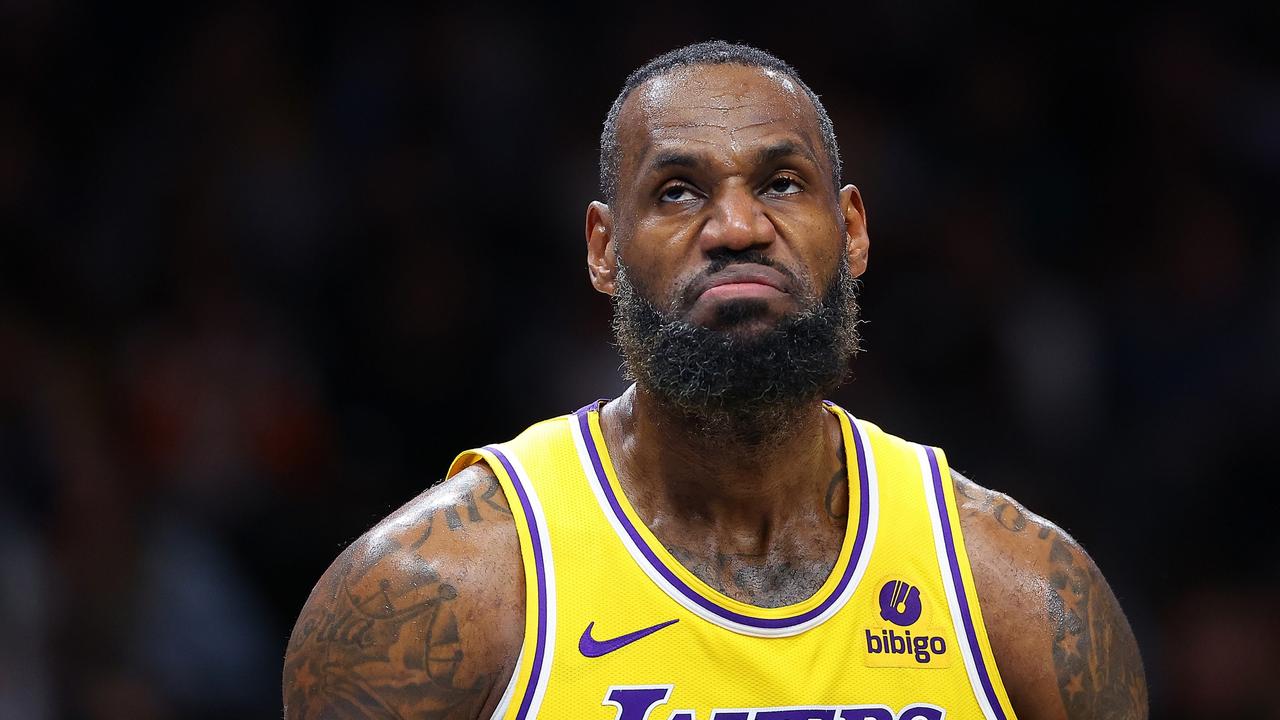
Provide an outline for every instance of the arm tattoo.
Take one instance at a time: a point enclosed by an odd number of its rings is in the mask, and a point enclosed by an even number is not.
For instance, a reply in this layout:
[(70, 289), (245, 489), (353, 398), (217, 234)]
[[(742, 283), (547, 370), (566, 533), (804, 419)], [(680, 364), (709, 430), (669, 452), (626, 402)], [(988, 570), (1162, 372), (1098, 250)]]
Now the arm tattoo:
[(505, 496), (501, 492), (501, 488), (498, 479), (494, 476), (489, 476), (484, 491), (480, 496), (480, 500), (488, 507), (501, 513), (508, 516), (512, 515), (511, 511), (508, 506)]
[(1040, 530), (1039, 539), (1049, 539), (1049, 558), (1053, 568), (1049, 578), (1050, 586), (1046, 608), (1055, 629), (1053, 659), (1061, 698), (1069, 719), (1124, 720), (1147, 717), (1147, 693), (1144, 672), (1135, 639), (1114, 595), (1095, 566), (1056, 533)]
[[(498, 673), (462, 671), (466, 656), (459, 632), (459, 610), (457, 586), (443, 581), (434, 566), (417, 551), (431, 535), (435, 513), (428, 510), (412, 521), (423, 529), (407, 548), (389, 537), (348, 549), (312, 593), (290, 638), (283, 676), (287, 720), (361, 720), (477, 718), (496, 682)], [(496, 491), (484, 494), (469, 492), (439, 513), (446, 519), (440, 526), (456, 530), (466, 523), (484, 522), (480, 506), (507, 512), (502, 494)]]
[(431, 582), (434, 594), (411, 602), (394, 591), (390, 579), (379, 579), (376, 590), (364, 596), (339, 579), (334, 600), (304, 615), (290, 643), (290, 658), (285, 667), (286, 702), (290, 718), (361, 720), (409, 717), (445, 718), (465, 708), (473, 718), (484, 700), (490, 678), (482, 675), (461, 683), (456, 674), (464, 658), (458, 635), (456, 614), (452, 606), (458, 591), (448, 583)]
[[(443, 509), (445, 527), (450, 531), (462, 530), (465, 525), (483, 522), (484, 518), (480, 509), (482, 505), (510, 518), (511, 513), (496, 477), (488, 476), (484, 487), (470, 490), (458, 504), (448, 506)], [(435, 516), (439, 509), (433, 506), (426, 509), (414, 519), (413, 524), (421, 529), (418, 536), (410, 547), (416, 550), (429, 540), (435, 526)]]
[(1078, 545), (1050, 523), (1029, 512), (1007, 496), (976, 485), (953, 472), (954, 486), (959, 494), (973, 502), (966, 514), (994, 519), (1002, 531), (1027, 536), (1034, 530), (1034, 550), (1048, 560), (1045, 608), (1053, 634), (1052, 657), (1059, 695), (1068, 720), (1130, 720), (1147, 717), (1147, 691), (1142, 663), (1132, 631), (1116, 599), (1101, 573)]
[[(984, 488), (980, 488), (969, 482), (957, 482), (953, 484), (960, 494), (972, 501), (978, 502), (991, 509), (992, 515), (999, 525), (1010, 532), (1021, 533), (1026, 529), (1029, 521), (1027, 514), (1019, 504), (1008, 497)], [(1047, 536), (1047, 527), (1041, 529), (1039, 539), (1044, 540)], [(986, 494), (981, 497), (975, 495), (978, 490)]]
[(1027, 524), (1027, 519), (1019, 506), (1015, 503), (1007, 500), (996, 505), (993, 511), (994, 517), (1000, 525), (1009, 531), (1019, 533), (1023, 531)]

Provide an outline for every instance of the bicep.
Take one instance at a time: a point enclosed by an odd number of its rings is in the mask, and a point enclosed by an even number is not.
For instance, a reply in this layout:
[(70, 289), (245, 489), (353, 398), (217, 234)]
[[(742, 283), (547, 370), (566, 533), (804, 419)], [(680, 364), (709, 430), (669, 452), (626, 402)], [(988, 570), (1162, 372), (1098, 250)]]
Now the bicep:
[(523, 602), (515, 589), (523, 588), (514, 531), (482, 484), (401, 509), (345, 551), (323, 576), (302, 610), (289, 642), (284, 671), (285, 720), (367, 720), (410, 717), (477, 718), (496, 704), (519, 650)]
[(1015, 709), (1021, 718), (1116, 719), (1146, 718), (1148, 713), (1145, 677), (1136, 640), (1112, 590), (1092, 559), (1068, 534), (1001, 493), (994, 493), (958, 476), (956, 489), (964, 498), (961, 517), (987, 628), (1001, 673)]

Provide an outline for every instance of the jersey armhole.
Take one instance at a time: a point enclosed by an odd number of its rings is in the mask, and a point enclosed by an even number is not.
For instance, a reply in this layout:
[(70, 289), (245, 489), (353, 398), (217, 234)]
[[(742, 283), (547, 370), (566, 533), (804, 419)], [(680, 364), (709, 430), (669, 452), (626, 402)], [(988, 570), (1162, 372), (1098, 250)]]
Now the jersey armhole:
[(456, 456), (445, 478), (451, 477), (469, 466), (482, 462), (494, 473), (507, 500), (516, 528), (525, 583), (523, 639), (512, 676), (491, 716), (491, 720), (522, 720), (536, 717), (550, 664), (554, 617), (553, 609), (549, 607), (552, 587), (549, 548), (540, 506), (527, 481), (520, 479), (519, 461), (495, 445), (465, 451)]
[(938, 448), (920, 446), (919, 453), (928, 497), (935, 506), (930, 509), (941, 568), (957, 636), (960, 640), (975, 695), (987, 716), (995, 720), (1015, 720), (1016, 716), (1001, 678), (987, 633), (963, 535), (953, 482), (944, 452)]

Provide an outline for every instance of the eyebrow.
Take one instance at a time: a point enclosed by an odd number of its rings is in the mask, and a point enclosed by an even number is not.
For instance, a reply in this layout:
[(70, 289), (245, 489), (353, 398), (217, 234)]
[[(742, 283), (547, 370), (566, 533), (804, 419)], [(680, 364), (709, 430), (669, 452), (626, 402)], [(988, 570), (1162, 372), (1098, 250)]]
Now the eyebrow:
[(675, 151), (662, 151), (648, 163), (646, 170), (652, 172), (671, 167), (680, 167), (693, 168), (698, 166), (704, 161), (703, 157), (694, 154)]
[(756, 155), (756, 164), (761, 165), (769, 164), (789, 157), (800, 156), (817, 166), (821, 165), (808, 146), (789, 140), (783, 140), (767, 146), (759, 150)]
[[(802, 157), (817, 166), (821, 165), (809, 147), (791, 140), (782, 140), (762, 148), (756, 152), (755, 161), (757, 165), (770, 164), (789, 157)], [(706, 155), (672, 150), (658, 152), (646, 166), (645, 172), (652, 173), (671, 167), (695, 168), (709, 161)]]

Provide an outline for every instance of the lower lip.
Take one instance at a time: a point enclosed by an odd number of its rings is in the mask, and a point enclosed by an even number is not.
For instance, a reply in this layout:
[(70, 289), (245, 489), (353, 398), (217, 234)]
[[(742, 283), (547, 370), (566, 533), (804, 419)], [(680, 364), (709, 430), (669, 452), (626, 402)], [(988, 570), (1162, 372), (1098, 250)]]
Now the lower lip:
[(785, 295), (781, 290), (767, 284), (753, 283), (729, 283), (715, 286), (704, 291), (701, 296), (704, 299), (715, 300), (749, 298), (759, 298), (766, 299), (779, 297)]

